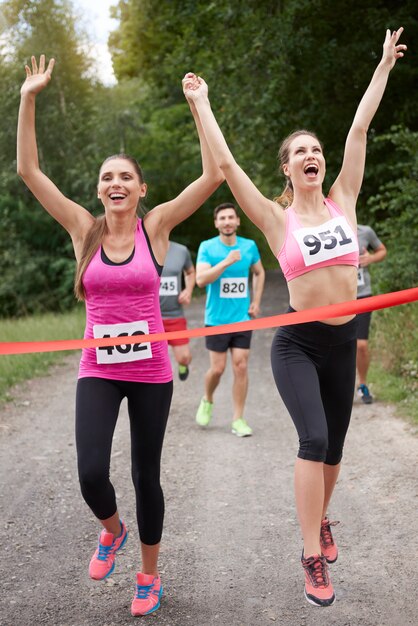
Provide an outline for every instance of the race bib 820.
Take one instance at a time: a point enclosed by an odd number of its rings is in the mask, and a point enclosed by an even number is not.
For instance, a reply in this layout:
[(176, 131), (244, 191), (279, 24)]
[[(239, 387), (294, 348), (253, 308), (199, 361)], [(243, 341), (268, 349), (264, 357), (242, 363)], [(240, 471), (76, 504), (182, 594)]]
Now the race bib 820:
[(248, 277), (236, 277), (232, 278), (221, 278), (220, 283), (220, 298), (246, 298), (248, 290)]

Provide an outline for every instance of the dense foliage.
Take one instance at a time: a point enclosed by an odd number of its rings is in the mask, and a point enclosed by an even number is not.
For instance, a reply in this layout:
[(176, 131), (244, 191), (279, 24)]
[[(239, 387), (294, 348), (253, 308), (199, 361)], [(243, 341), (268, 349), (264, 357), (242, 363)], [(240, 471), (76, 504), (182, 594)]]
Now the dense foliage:
[[(279, 141), (297, 126), (314, 129), (324, 141), (329, 185), (339, 169), (346, 134), (359, 101), (379, 59), (386, 28), (406, 27), (403, 39), (409, 47), (406, 57), (397, 64), (371, 129), (365, 181), (359, 203), (359, 221), (373, 225), (390, 250), (386, 261), (378, 267), (382, 290), (391, 290), (417, 284), (417, 269), (411, 259), (417, 222), (418, 44), (418, 7), (415, 0), (256, 0), (171, 0), (121, 0), (113, 12), (120, 25), (109, 38), (118, 85), (104, 88), (94, 77), (94, 60), (88, 55), (88, 41), (81, 29), (70, 0), (4, 0), (0, 12), (0, 80), (0, 260), (2, 271), (0, 287), (0, 316), (14, 316), (37, 310), (65, 309), (72, 305), (73, 255), (68, 235), (45, 214), (15, 174), (15, 131), (20, 87), (30, 55), (44, 53), (57, 59), (52, 82), (37, 104), (37, 129), (42, 167), (64, 193), (93, 211), (101, 211), (94, 193), (99, 165), (106, 156), (125, 149), (141, 161), (149, 185), (148, 208), (175, 195), (200, 172), (199, 148), (192, 119), (181, 91), (181, 78), (189, 69), (203, 75), (209, 84), (212, 104), (236, 158), (266, 195), (273, 198), (281, 189), (276, 157)], [(196, 251), (200, 240), (213, 235), (212, 207), (217, 203), (232, 198), (225, 184), (198, 213), (176, 229), (174, 237)], [(266, 264), (273, 262), (260, 234), (244, 219), (241, 233), (258, 239)]]

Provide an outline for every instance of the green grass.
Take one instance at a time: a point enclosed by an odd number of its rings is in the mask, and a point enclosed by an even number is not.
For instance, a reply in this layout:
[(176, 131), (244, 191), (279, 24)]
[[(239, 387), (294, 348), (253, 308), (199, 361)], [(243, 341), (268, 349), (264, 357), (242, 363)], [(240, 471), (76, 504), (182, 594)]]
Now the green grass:
[(372, 361), (369, 373), (369, 380), (373, 387), (373, 394), (381, 400), (387, 402), (395, 403), (400, 413), (413, 423), (418, 425), (418, 303), (412, 303), (375, 312), (372, 319), (372, 331), (370, 339), (370, 345), (372, 352)]
[[(55, 340), (77, 338), (82, 338), (84, 329), (85, 309), (81, 306), (68, 313), (50, 313), (31, 316), (27, 318), (0, 320), (0, 341), (6, 342)], [(10, 397), (9, 392), (12, 386), (24, 380), (46, 373), (51, 365), (61, 362), (69, 352), (51, 352), (46, 353), (15, 355), (0, 355), (0, 402), (6, 400)]]

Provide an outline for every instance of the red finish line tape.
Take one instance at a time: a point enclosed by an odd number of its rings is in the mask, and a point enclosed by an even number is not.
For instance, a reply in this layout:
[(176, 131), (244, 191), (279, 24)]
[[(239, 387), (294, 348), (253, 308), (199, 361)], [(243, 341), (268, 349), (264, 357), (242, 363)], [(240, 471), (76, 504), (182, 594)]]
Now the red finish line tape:
[[(361, 313), (390, 307), (412, 302), (418, 300), (418, 287), (336, 304), (318, 307), (306, 310), (261, 318), (248, 321), (217, 326), (160, 333), (149, 335), (141, 335), (141, 343), (173, 339), (193, 338), (235, 332), (269, 328), (322, 320)], [(0, 342), (0, 355), (22, 354), (33, 353), (75, 350), (79, 349), (134, 344), (138, 344), (138, 336), (127, 337), (123, 336), (106, 338), (24, 342)]]

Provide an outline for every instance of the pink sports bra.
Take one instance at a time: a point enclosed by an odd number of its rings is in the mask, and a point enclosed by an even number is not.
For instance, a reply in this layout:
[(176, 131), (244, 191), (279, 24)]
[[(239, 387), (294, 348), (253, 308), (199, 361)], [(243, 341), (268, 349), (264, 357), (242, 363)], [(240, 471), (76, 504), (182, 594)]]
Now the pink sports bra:
[(352, 265), (358, 268), (359, 250), (357, 236), (339, 206), (329, 198), (325, 198), (324, 201), (330, 213), (330, 219), (319, 225), (306, 227), (302, 226), (292, 206), (285, 210), (286, 217), (285, 240), (277, 256), (280, 266), (287, 281), (291, 280), (312, 270), (333, 265)]

